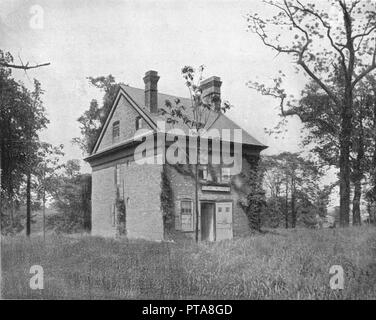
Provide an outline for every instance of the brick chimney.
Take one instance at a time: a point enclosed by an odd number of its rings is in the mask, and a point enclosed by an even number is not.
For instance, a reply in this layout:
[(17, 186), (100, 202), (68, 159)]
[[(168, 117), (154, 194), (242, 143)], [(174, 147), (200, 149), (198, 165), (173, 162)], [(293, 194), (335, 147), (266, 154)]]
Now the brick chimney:
[(157, 71), (156, 71), (151, 70), (146, 72), (144, 78), (143, 78), (145, 85), (145, 105), (148, 110), (152, 113), (157, 113), (158, 111), (158, 93), (157, 84), (160, 77), (158, 75)]
[(220, 90), (222, 82), (221, 82), (220, 78), (216, 76), (213, 76), (209, 78), (205, 80), (204, 80), (200, 83), (200, 87), (202, 91), (202, 99), (207, 103), (213, 103), (215, 104), (217, 108), (219, 108), (221, 104), (221, 90)]

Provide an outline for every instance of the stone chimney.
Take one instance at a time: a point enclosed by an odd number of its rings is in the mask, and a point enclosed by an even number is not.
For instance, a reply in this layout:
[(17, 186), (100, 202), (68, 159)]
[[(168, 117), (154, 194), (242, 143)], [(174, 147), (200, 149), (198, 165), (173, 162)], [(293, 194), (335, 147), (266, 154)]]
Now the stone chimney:
[(148, 110), (152, 113), (157, 113), (158, 111), (158, 93), (157, 84), (160, 77), (158, 75), (157, 71), (153, 71), (151, 70), (147, 72), (146, 73), (143, 79), (145, 84), (145, 105)]
[(220, 90), (222, 82), (221, 82), (220, 78), (216, 76), (213, 76), (209, 78), (205, 80), (204, 80), (200, 83), (200, 87), (202, 91), (202, 99), (207, 103), (214, 103), (217, 108), (220, 108), (221, 102), (221, 90)]

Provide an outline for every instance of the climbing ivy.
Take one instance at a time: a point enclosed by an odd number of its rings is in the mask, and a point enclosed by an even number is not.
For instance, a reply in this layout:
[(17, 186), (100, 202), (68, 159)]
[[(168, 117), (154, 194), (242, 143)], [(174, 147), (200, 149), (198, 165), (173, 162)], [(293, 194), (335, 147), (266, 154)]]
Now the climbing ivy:
[(117, 219), (117, 229), (118, 235), (126, 235), (126, 210), (125, 201), (120, 195), (119, 188), (117, 188), (116, 195), (116, 199)]
[(161, 193), (160, 197), (161, 203), (161, 210), (163, 214), (163, 218), (165, 230), (167, 234), (172, 233), (174, 226), (174, 214), (175, 208), (174, 203), (173, 190), (171, 186), (168, 169), (169, 164), (165, 164), (162, 171), (161, 176)]
[(239, 195), (239, 199), (238, 203), (245, 213), (248, 219), (248, 222), (251, 229), (257, 231), (261, 232), (262, 220), (262, 213), (265, 207), (265, 193), (262, 187), (263, 173), (259, 166), (260, 157), (252, 155), (245, 155), (244, 158), (248, 165), (248, 170), (243, 170), (240, 175), (241, 181), (242, 179), (241, 187), (234, 185), (235, 188)]

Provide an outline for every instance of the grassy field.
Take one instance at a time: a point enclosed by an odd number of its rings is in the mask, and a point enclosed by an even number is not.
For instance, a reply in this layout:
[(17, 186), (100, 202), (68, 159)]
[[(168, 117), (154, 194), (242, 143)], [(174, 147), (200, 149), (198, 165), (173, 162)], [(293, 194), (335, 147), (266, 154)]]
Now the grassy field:
[[(36, 237), (29, 241), (24, 238), (3, 238), (1, 246), (2, 266), (2, 298), (63, 299), (190, 299), (344, 299), (376, 299), (376, 229), (371, 227), (362, 227), (339, 230), (280, 230), (243, 239), (208, 244), (182, 243), (160, 243), (140, 241), (113, 240), (87, 236), (76, 237), (48, 236), (45, 245), (42, 238)], [(341, 265), (345, 271), (344, 290), (333, 291), (329, 287), (329, 270), (332, 265)], [(44, 290), (34, 290), (29, 289), (30, 270), (31, 265), (41, 265), (44, 270)]]

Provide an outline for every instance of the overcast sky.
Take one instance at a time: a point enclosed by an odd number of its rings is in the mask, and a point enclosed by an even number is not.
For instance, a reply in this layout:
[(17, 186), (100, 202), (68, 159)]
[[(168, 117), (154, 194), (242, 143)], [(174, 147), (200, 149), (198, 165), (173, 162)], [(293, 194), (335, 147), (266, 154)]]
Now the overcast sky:
[[(54, 144), (65, 144), (66, 159), (82, 159), (82, 154), (78, 147), (71, 145), (71, 139), (80, 135), (77, 119), (88, 107), (91, 98), (100, 98), (104, 94), (89, 86), (86, 77), (113, 74), (117, 80), (142, 89), (144, 72), (152, 69), (158, 71), (160, 78), (158, 85), (161, 92), (184, 96), (188, 93), (181, 76), (181, 67), (185, 65), (198, 66), (202, 64), (206, 66), (205, 76), (218, 75), (222, 80), (222, 98), (230, 101), (235, 106), (227, 115), (268, 147), (267, 154), (285, 151), (298, 151), (300, 128), (298, 120), (291, 120), (284, 139), (276, 139), (265, 134), (263, 129), (272, 127), (279, 121), (276, 101), (263, 97), (245, 86), (248, 80), (269, 80), (281, 69), (288, 75), (287, 89), (292, 93), (298, 93), (304, 84), (304, 78), (293, 73), (290, 57), (277, 56), (269, 49), (265, 48), (255, 36), (247, 31), (245, 15), (252, 10), (262, 13), (267, 13), (260, 0), (246, 1), (128, 1), (124, 0), (52, 1), (0, 0), (0, 48), (13, 54), (18, 63), (18, 56), (32, 63), (52, 62), (50, 66), (28, 71), (27, 76), (22, 72), (14, 71), (15, 76), (31, 87), (30, 79), (37, 78), (45, 91), (44, 102), (50, 122), (48, 129), (41, 134), (42, 139)], [(43, 25), (33, 18), (38, 8), (42, 9)]]

